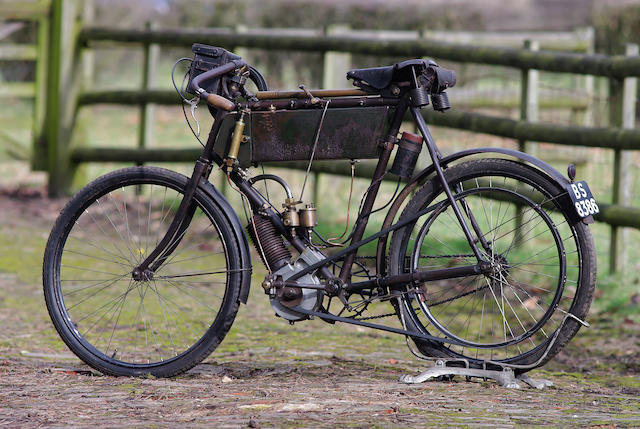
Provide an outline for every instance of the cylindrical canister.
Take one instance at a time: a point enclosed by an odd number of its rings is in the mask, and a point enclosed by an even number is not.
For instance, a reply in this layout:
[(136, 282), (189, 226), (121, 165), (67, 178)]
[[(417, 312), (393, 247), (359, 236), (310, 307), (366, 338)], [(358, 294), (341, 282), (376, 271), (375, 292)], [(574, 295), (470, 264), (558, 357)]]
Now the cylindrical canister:
[(300, 225), (304, 227), (311, 228), (315, 227), (317, 224), (316, 209), (314, 204), (307, 204), (304, 209), (300, 209)]
[(234, 131), (229, 150), (227, 156), (227, 171), (229, 171), (233, 168), (234, 164), (237, 159), (241, 141), (242, 141), (245, 124), (243, 120), (244, 116), (244, 112), (242, 112), (238, 120), (235, 125)]
[(413, 174), (416, 163), (422, 148), (422, 137), (416, 134), (408, 132), (403, 132), (401, 139), (398, 143), (398, 147), (392, 167), (389, 171), (394, 174), (402, 178), (410, 178)]

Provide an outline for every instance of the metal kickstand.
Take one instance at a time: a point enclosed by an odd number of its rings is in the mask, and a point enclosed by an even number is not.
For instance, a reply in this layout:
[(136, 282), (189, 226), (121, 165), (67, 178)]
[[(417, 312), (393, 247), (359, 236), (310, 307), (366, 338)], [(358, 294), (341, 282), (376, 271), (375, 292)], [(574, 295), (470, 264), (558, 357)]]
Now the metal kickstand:
[[(408, 336), (406, 338), (407, 345), (412, 354), (418, 358), (423, 360), (436, 361), (434, 366), (415, 376), (409, 375), (404, 375), (399, 378), (400, 382), (410, 384), (421, 383), (433, 379), (450, 379), (457, 375), (465, 376), (468, 382), (471, 377), (496, 380), (499, 385), (508, 388), (521, 388), (520, 381), (533, 388), (540, 389), (554, 385), (551, 381), (543, 379), (535, 380), (523, 373), (516, 375), (514, 369), (518, 369), (526, 371), (536, 368), (542, 363), (557, 340), (560, 332), (567, 320), (572, 319), (586, 327), (591, 326), (587, 322), (570, 313), (563, 311), (565, 316), (551, 339), (544, 352), (537, 361), (526, 365), (503, 364), (495, 361), (484, 361), (480, 368), (472, 368), (467, 359), (448, 359), (426, 356), (413, 346)], [(403, 313), (401, 313), (402, 326), (406, 328)]]
[(409, 375), (402, 375), (398, 381), (409, 384), (420, 383), (433, 379), (442, 378), (450, 379), (456, 375), (465, 376), (468, 382), (471, 377), (494, 380), (502, 387), (519, 389), (521, 386), (520, 382), (524, 382), (531, 387), (539, 389), (554, 385), (551, 381), (545, 380), (536, 380), (532, 379), (525, 374), (516, 375), (512, 368), (504, 366), (499, 367), (492, 364), (497, 369), (488, 369), (486, 363), (480, 368), (471, 368), (468, 361), (464, 359), (454, 359), (450, 360), (438, 359), (433, 367), (415, 376)]

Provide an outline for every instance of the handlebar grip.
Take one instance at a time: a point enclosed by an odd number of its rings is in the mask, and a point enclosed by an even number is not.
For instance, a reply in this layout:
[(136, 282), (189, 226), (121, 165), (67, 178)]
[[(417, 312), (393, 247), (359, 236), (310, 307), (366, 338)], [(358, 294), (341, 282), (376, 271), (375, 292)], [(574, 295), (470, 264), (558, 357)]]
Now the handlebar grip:
[(216, 94), (207, 94), (206, 99), (207, 103), (214, 107), (227, 111), (231, 111), (235, 109), (235, 103), (223, 97)]
[(198, 91), (200, 91), (200, 84), (203, 82), (217, 77), (235, 70), (246, 63), (239, 61), (233, 61), (200, 74), (192, 79), (192, 86)]

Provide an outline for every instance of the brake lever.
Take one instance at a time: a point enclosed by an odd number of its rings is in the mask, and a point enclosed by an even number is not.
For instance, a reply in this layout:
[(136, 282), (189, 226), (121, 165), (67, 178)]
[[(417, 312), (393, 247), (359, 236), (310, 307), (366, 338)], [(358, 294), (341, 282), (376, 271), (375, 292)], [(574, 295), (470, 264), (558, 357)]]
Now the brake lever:
[(189, 100), (190, 110), (191, 117), (192, 117), (196, 124), (197, 129), (196, 134), (197, 137), (201, 136), (200, 135), (200, 125), (195, 115), (195, 111), (197, 107), (200, 97), (194, 97), (193, 99)]

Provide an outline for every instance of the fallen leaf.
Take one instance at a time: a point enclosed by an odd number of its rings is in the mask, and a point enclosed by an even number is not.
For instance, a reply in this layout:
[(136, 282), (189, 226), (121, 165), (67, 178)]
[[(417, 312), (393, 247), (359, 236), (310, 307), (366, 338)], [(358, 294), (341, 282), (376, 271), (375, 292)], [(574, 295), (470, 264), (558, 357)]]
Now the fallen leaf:
[(307, 403), (305, 404), (286, 404), (281, 407), (282, 412), (283, 411), (312, 411), (321, 409), (323, 407), (319, 404), (313, 403)]

